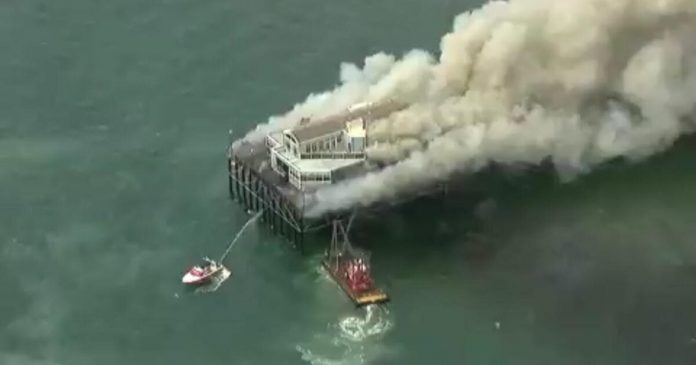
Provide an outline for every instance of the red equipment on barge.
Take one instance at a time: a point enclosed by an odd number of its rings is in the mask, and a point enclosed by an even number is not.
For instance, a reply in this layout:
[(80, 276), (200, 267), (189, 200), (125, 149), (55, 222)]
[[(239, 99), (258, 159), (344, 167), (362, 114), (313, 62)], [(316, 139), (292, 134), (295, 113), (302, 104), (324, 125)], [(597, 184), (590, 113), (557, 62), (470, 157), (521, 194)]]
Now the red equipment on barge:
[[(385, 302), (389, 300), (388, 296), (380, 289), (375, 287), (370, 271), (370, 267), (369, 252), (352, 247), (348, 239), (346, 230), (339, 221), (334, 221), (331, 245), (322, 263), (332, 277), (353, 301), (358, 306), (369, 304)], [(339, 234), (343, 239), (339, 241)]]

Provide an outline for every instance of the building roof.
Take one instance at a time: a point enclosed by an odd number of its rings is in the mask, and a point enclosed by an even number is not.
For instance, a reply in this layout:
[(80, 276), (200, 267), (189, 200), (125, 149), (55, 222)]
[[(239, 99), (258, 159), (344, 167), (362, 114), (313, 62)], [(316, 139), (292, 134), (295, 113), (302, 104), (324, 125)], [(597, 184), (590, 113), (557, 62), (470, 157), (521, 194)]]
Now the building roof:
[(301, 174), (310, 173), (326, 173), (341, 169), (353, 165), (365, 162), (363, 158), (355, 158), (349, 159), (345, 158), (339, 159), (299, 159), (294, 155), (289, 153), (283, 148), (272, 151), (277, 154), (278, 158), (283, 162), (298, 170)]
[(300, 143), (316, 138), (336, 132), (344, 128), (346, 122), (359, 118), (364, 118), (368, 121), (379, 119), (387, 116), (406, 107), (406, 104), (399, 103), (391, 101), (361, 107), (338, 114), (315, 120), (303, 125), (294, 128), (291, 132)]

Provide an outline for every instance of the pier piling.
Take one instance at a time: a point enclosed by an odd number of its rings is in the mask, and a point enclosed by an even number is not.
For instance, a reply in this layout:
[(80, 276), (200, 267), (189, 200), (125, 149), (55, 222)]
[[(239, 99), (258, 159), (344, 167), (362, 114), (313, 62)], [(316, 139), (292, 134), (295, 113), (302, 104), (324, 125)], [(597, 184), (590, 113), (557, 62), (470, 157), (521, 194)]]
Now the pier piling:
[(303, 237), (305, 230), (302, 213), (279, 192), (276, 187), (264, 181), (258, 174), (243, 161), (235, 156), (228, 156), (228, 180), (230, 197), (235, 200), (248, 211), (257, 212), (263, 210), (262, 222), (270, 227), (272, 232), (284, 238), (297, 248), (302, 250)]

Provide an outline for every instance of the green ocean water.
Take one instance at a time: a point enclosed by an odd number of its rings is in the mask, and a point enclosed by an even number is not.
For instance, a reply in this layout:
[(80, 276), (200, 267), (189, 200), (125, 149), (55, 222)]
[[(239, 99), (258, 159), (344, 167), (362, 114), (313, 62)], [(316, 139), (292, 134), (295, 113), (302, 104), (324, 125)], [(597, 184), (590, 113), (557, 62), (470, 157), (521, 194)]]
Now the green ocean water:
[(357, 62), (378, 50), (399, 54), (416, 47), (434, 51), (457, 13), (479, 5), (471, 1), (243, 1), (235, 0), (72, 1), (6, 0), (0, 4), (0, 365), (261, 364), (696, 364), (696, 145), (693, 138), (683, 139), (672, 149), (636, 165), (613, 164), (573, 182), (561, 184), (545, 174), (484, 178), (486, 188), (475, 195), (423, 200), (386, 215), (364, 216), (353, 231), (355, 243), (372, 250), (376, 277), (394, 299), (388, 306), (356, 309), (319, 268), (319, 253), (328, 236), (313, 237), (307, 254), (302, 255), (259, 225), (252, 225), (232, 251), (228, 263), (234, 275), (215, 292), (202, 295), (187, 292), (178, 284), (183, 271), (203, 255), (217, 256), (247, 220), (247, 214), (228, 198), (225, 159), (229, 128), (242, 133), (270, 115), (283, 112), (310, 93), (334, 86), (341, 61)]

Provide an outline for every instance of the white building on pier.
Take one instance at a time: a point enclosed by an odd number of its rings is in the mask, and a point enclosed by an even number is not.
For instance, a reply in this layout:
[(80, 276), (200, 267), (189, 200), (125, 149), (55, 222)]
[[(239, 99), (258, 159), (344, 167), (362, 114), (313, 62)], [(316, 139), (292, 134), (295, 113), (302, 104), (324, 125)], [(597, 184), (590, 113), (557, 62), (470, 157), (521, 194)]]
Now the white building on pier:
[(304, 119), (294, 128), (270, 134), (266, 137), (266, 146), (269, 150), (270, 154), (271, 165), (274, 171), (282, 176), (297, 189), (305, 190), (340, 181), (345, 172), (354, 167), (360, 166), (365, 162), (366, 158), (365, 150), (368, 145), (367, 123), (373, 120), (384, 117), (403, 108), (402, 104), (389, 102), (376, 105), (366, 104), (356, 105), (350, 108), (344, 113), (312, 121)]

